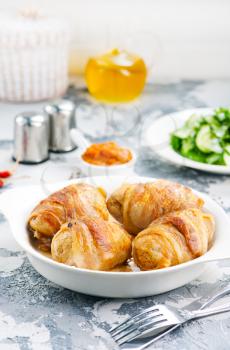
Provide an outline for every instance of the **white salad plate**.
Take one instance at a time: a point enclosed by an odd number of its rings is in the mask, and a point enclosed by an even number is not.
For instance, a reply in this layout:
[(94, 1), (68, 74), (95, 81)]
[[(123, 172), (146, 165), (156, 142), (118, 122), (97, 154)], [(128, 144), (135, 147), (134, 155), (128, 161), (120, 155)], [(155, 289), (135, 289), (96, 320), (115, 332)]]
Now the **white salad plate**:
[(196, 114), (196, 115), (205, 116), (212, 114), (215, 110), (212, 108), (198, 108), (196, 109), (191, 109), (173, 113), (161, 117), (152, 123), (148, 129), (145, 135), (145, 143), (158, 155), (162, 158), (170, 162), (180, 166), (184, 166), (208, 172), (220, 174), (230, 174), (230, 166), (216, 165), (208, 164), (195, 161), (189, 159), (182, 156), (173, 150), (170, 144), (170, 134), (176, 130), (176, 129), (181, 128), (191, 115)]
[[(130, 272), (110, 272), (87, 270), (66, 265), (56, 262), (42, 254), (31, 245), (26, 226), (27, 218), (32, 210), (39, 201), (48, 195), (41, 186), (28, 186), (5, 191), (0, 197), (0, 209), (8, 219), (14, 238), (25, 251), (33, 267), (42, 275), (49, 280), (59, 285), (71, 290), (91, 295), (106, 297), (131, 298), (148, 296), (166, 292), (186, 284), (196, 278), (204, 272), (208, 262), (230, 258), (230, 236), (229, 232), (230, 220), (222, 208), (206, 194), (193, 191), (205, 200), (205, 209), (213, 214), (215, 218), (216, 226), (215, 237), (213, 245), (206, 254), (198, 258), (176, 266), (157, 270)], [(107, 191), (108, 195), (125, 182), (133, 183), (154, 181), (154, 178), (140, 177), (118, 177), (114, 176), (108, 177), (93, 177), (53, 184), (48, 187), (51, 192), (55, 191), (71, 183), (75, 183), (84, 182), (103, 187)]]

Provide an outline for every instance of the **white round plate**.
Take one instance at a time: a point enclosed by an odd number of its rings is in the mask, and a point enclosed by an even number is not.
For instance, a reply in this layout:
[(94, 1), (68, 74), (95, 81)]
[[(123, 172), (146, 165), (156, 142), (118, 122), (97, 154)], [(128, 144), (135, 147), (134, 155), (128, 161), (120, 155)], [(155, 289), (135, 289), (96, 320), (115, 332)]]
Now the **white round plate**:
[(175, 164), (180, 166), (184, 166), (208, 172), (220, 174), (230, 174), (230, 166), (214, 165), (197, 162), (181, 156), (181, 155), (174, 151), (170, 144), (170, 134), (177, 129), (183, 126), (186, 121), (192, 114), (203, 115), (209, 115), (214, 112), (214, 108), (200, 108), (196, 109), (193, 109), (177, 112), (161, 117), (154, 122), (152, 124), (148, 129), (145, 135), (145, 141), (148, 146), (158, 155), (164, 159)]
[[(92, 295), (107, 297), (131, 298), (148, 296), (166, 292), (186, 284), (196, 278), (203, 273), (207, 263), (212, 261), (229, 258), (230, 254), (229, 248), (230, 244), (230, 236), (228, 230), (230, 224), (230, 220), (221, 207), (208, 196), (194, 191), (204, 199), (205, 203), (205, 208), (214, 215), (216, 223), (215, 241), (210, 250), (204, 255), (198, 258), (176, 266), (152, 271), (126, 272), (115, 272), (97, 271), (82, 269), (56, 262), (37, 251), (31, 244), (26, 227), (27, 218), (31, 211), (40, 200), (47, 196), (41, 186), (28, 186), (10, 190), (3, 193), (0, 197), (0, 209), (8, 219), (14, 238), (26, 252), (29, 259), (34, 268), (42, 275), (51, 281), (66, 288), (79, 292)], [(156, 179), (143, 177), (124, 177), (106, 176), (98, 177), (87, 178), (50, 185), (49, 190), (53, 192), (66, 186), (72, 183), (86, 182), (98, 186), (102, 187), (107, 191), (108, 195), (117, 188), (124, 182), (135, 183), (142, 182), (151, 182)]]

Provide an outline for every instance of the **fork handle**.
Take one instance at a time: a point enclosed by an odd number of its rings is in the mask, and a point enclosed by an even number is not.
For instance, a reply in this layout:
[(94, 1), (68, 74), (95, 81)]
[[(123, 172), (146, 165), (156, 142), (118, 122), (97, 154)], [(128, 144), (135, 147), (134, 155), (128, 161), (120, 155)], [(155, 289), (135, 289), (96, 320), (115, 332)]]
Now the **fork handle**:
[(230, 303), (229, 303), (222, 305), (218, 307), (208, 308), (203, 310), (199, 310), (191, 312), (190, 313), (191, 316), (190, 319), (195, 319), (199, 318), (213, 315), (218, 314), (223, 312), (227, 312), (230, 311)]

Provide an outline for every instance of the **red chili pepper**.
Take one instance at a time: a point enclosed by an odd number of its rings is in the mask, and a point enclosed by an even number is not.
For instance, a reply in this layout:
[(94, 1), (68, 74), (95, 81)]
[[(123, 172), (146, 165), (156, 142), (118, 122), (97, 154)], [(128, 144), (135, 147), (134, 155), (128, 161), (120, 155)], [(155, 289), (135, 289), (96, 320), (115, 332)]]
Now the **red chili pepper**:
[(0, 171), (0, 178), (7, 178), (11, 176), (12, 175), (10, 171), (6, 170), (7, 171)]
[(0, 179), (0, 187), (1, 189), (4, 185), (4, 181)]

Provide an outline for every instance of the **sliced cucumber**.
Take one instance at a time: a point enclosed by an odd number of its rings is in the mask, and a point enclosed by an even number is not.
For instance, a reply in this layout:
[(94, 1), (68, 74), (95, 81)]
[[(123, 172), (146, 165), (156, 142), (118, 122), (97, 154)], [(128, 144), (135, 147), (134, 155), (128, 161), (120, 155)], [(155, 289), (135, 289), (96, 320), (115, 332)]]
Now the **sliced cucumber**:
[(224, 149), (226, 153), (227, 152), (230, 156), (230, 144), (226, 145), (225, 145)]
[(192, 129), (196, 127), (200, 127), (199, 126), (203, 118), (201, 116), (194, 114), (186, 121), (185, 126), (186, 124), (187, 128)]
[(194, 140), (192, 138), (188, 138), (183, 140), (182, 141), (181, 153), (186, 156), (188, 152), (189, 152), (194, 149)]
[(219, 143), (219, 141), (216, 137), (212, 135), (211, 129), (209, 125), (206, 125), (202, 126), (198, 133), (196, 137), (196, 144), (199, 150), (205, 153), (212, 153), (210, 152), (218, 153), (222, 153), (222, 148)]
[(183, 156), (195, 161), (205, 163), (206, 161), (206, 155), (201, 152), (200, 151), (196, 149), (197, 150), (192, 150), (186, 153), (186, 155), (183, 155), (181, 152), (182, 156)]
[(228, 129), (228, 126), (226, 125), (219, 126), (214, 124), (212, 124), (212, 128), (215, 135), (219, 138), (225, 137), (224, 136)]
[(216, 116), (219, 121), (221, 122), (225, 120), (226, 118), (226, 114), (228, 114), (224, 112), (226, 111), (217, 110), (216, 112)]
[(170, 143), (171, 145), (174, 150), (179, 151), (181, 147), (182, 140), (174, 135), (175, 134), (172, 134), (170, 139)]
[(214, 117), (213, 115), (208, 115), (204, 117), (204, 120), (207, 122), (205, 123), (212, 124), (213, 123)]
[(230, 154), (229, 154), (225, 152), (223, 156), (224, 161), (225, 165), (230, 166)]
[(185, 139), (190, 135), (191, 131), (191, 130), (185, 127), (184, 127), (182, 128), (181, 128), (175, 131), (174, 134), (177, 137), (181, 139)]
[(218, 163), (218, 162), (220, 159), (222, 155), (220, 154), (214, 154), (216, 153), (212, 154), (206, 157), (206, 162), (209, 164), (214, 164)]

